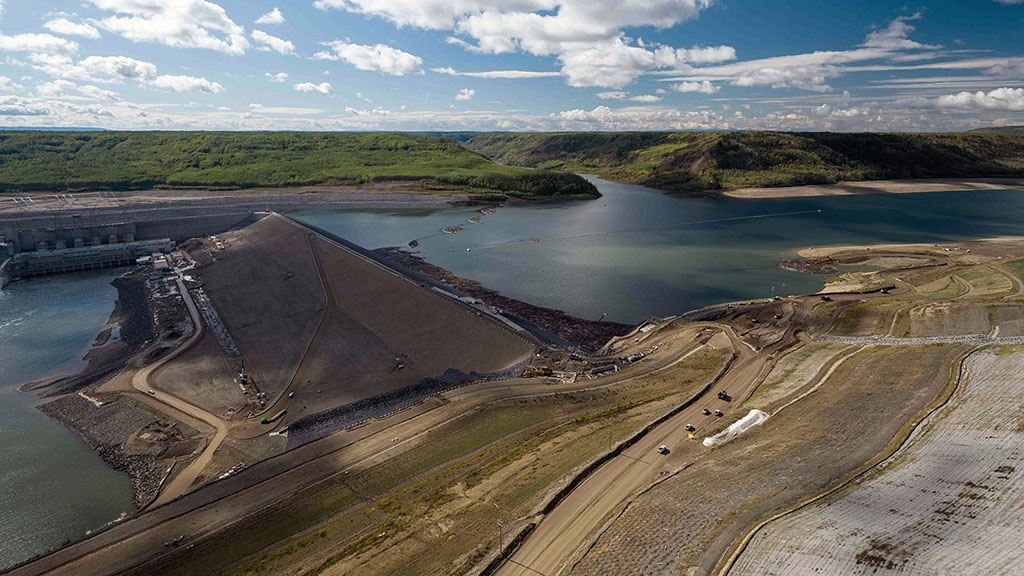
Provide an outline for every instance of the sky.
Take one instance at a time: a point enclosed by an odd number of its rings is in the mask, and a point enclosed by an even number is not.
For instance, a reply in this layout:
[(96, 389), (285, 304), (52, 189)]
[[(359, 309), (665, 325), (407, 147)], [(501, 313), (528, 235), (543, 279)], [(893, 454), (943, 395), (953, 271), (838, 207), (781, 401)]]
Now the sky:
[(0, 127), (90, 127), (112, 129), (257, 130), (403, 130), (426, 131), (489, 130), (708, 130), (955, 131), (985, 126), (1024, 124), (1024, 0), (847, 1), (679, 0), (121, 0), (0, 0)]

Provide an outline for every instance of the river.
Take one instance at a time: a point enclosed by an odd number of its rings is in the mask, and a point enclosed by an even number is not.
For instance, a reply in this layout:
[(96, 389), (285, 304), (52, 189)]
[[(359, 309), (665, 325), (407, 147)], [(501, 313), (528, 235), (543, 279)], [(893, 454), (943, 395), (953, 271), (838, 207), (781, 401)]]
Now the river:
[(35, 393), (18, 392), (17, 387), (24, 383), (76, 372), (85, 366), (81, 358), (105, 324), (115, 304), (117, 292), (110, 282), (119, 272), (103, 271), (55, 276), (14, 283), (0, 292), (0, 520), (0, 570), (62, 544), (65, 540), (76, 539), (132, 510), (132, 485), (127, 475), (110, 469), (97, 454), (63, 426), (43, 415), (34, 407), (41, 402)]
[[(418, 251), (430, 262), (477, 281), (508, 296), (592, 319), (606, 313), (610, 319), (633, 324), (652, 316), (665, 317), (712, 303), (818, 291), (825, 277), (785, 271), (778, 267), (779, 261), (794, 257), (799, 249), (812, 246), (901, 242), (935, 242), (1020, 233), (1024, 215), (1024, 194), (1014, 191), (980, 191), (756, 200), (727, 198), (701, 199), (672, 197), (642, 186), (592, 179), (604, 196), (599, 199), (549, 205), (508, 205), (474, 225), (466, 220), (480, 212), (471, 208), (416, 212), (301, 211), (292, 215), (368, 248), (404, 245), (419, 238)], [(538, 239), (580, 235), (665, 225), (660, 229), (582, 237), (481, 250), (485, 247)], [(461, 225), (463, 230), (454, 235), (439, 232), (448, 225)], [(804, 214), (735, 220), (752, 216), (793, 212)], [(673, 227), (675, 223), (718, 221)]]

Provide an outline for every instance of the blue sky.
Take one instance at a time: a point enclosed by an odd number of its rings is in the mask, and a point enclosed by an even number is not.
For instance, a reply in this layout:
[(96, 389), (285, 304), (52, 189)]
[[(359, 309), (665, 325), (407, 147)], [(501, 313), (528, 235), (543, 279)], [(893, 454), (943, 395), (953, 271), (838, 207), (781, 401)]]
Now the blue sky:
[(637, 130), (770, 129), (793, 130), (957, 130), (990, 125), (1024, 124), (1024, 0), (929, 1), (914, 3), (881, 1), (645, 0), (217, 0), (86, 0), (78, 2), (0, 0), (0, 125), (97, 127), (122, 129), (473, 130)]

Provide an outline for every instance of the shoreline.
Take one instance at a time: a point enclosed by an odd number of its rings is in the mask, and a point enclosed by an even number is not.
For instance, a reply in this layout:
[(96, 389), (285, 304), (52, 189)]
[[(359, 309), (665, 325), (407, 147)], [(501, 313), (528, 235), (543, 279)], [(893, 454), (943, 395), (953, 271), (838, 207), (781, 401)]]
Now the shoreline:
[(847, 181), (831, 184), (822, 184), (782, 187), (754, 187), (722, 190), (720, 195), (732, 198), (754, 199), (795, 198), (879, 194), (903, 194), (956, 191), (1000, 190), (1012, 189), (1024, 191), (1024, 178), (970, 178), (958, 179), (944, 178), (940, 179), (855, 181)]
[[(131, 401), (120, 397), (97, 404), (77, 392), (104, 381), (120, 372), (138, 351), (145, 340), (152, 337), (152, 321), (142, 281), (118, 277), (111, 282), (118, 291), (114, 309), (83, 358), (89, 363), (76, 373), (59, 375), (23, 384), (17, 388), (19, 392), (40, 392), (37, 396), (43, 401), (35, 408), (52, 420), (60, 424), (98, 454), (109, 468), (127, 474), (132, 483), (132, 499), (136, 509), (143, 509), (155, 494), (162, 475), (155, 467), (156, 458), (167, 448), (157, 445), (146, 449), (130, 446), (130, 442), (137, 430), (160, 420), (160, 416), (151, 412)], [(115, 325), (119, 329), (120, 339), (110, 340)]]

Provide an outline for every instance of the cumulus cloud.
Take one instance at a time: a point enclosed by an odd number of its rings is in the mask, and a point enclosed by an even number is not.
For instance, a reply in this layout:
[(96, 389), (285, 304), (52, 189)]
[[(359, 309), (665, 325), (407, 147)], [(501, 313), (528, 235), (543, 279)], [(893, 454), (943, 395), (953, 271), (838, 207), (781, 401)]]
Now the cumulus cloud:
[(670, 88), (676, 92), (685, 93), (699, 93), (707, 95), (713, 94), (719, 91), (719, 87), (706, 80), (698, 82), (689, 81), (673, 84)]
[(276, 7), (271, 10), (271, 11), (264, 14), (255, 21), (255, 24), (262, 25), (274, 25), (283, 23), (285, 20), (280, 10)]
[(653, 68), (676, 66), (682, 63), (720, 62), (735, 57), (735, 51), (728, 47), (696, 47), (680, 51), (667, 47), (646, 47), (641, 41), (627, 38), (622, 29), (632, 27), (668, 28), (694, 17), (715, 0), (316, 0), (315, 5), (322, 9), (336, 8), (383, 18), (399, 26), (414, 26), (427, 29), (451, 30), (456, 34), (449, 41), (472, 51), (490, 54), (523, 52), (538, 56), (554, 56), (562, 65), (562, 72), (571, 86), (623, 87)]
[(264, 76), (271, 80), (271, 82), (278, 83), (283, 83), (288, 79), (289, 75), (286, 73), (282, 72), (274, 74), (267, 72)]
[(659, 61), (660, 66), (665, 67), (687, 65), (699, 65), (716, 64), (737, 59), (736, 51), (733, 47), (723, 45), (711, 47), (699, 46), (675, 49), (668, 47), (660, 47), (655, 50), (655, 54)]
[(908, 38), (916, 28), (906, 22), (922, 18), (920, 12), (910, 16), (899, 17), (890, 22), (887, 27), (873, 31), (867, 35), (862, 47), (890, 50), (937, 49), (942, 46), (923, 44)]
[(596, 94), (597, 97), (603, 100), (624, 100), (628, 95), (628, 93), (623, 91), (608, 91), (606, 92), (601, 92)]
[(709, 111), (684, 111), (665, 106), (639, 107), (634, 106), (615, 109), (605, 106), (599, 106), (591, 110), (577, 109), (564, 111), (551, 115), (549, 120), (555, 128), (569, 130), (688, 130), (707, 129), (728, 127), (720, 113)]
[(155, 79), (157, 75), (157, 67), (151, 63), (123, 56), (90, 56), (76, 62), (70, 57), (56, 55), (34, 54), (29, 57), (35, 68), (51, 76), (68, 80), (95, 82), (109, 82), (114, 83), (132, 80), (142, 83)]
[(250, 46), (243, 27), (232, 21), (220, 5), (204, 0), (179, 0), (169, 1), (139, 0), (88, 0), (99, 8), (116, 14), (97, 21), (97, 26), (135, 42), (154, 42), (174, 47), (208, 49), (234, 54), (243, 54)]
[(48, 34), (30, 33), (23, 34), (8, 35), (0, 34), (0, 50), (22, 52), (51, 55), (70, 56), (78, 52), (78, 43)]
[(79, 85), (73, 82), (58, 79), (53, 81), (45, 82), (37, 84), (35, 89), (37, 94), (43, 97), (52, 98), (66, 96), (74, 93), (90, 99), (112, 101), (120, 101), (119, 95), (115, 92), (97, 87), (92, 85)]
[(98, 39), (100, 35), (99, 31), (94, 27), (89, 24), (74, 22), (66, 18), (61, 17), (49, 21), (43, 24), (43, 27), (57, 34), (73, 36), (79, 36), (92, 39)]
[(25, 88), (20, 84), (19, 84), (10, 78), (5, 76), (0, 76), (0, 90), (22, 90)]
[(252, 37), (258, 49), (264, 51), (275, 51), (283, 55), (294, 54), (295, 50), (293, 43), (289, 41), (274, 36), (259, 30), (253, 30)]
[(455, 96), (455, 100), (462, 101), (467, 101), (472, 99), (475, 94), (475, 90), (467, 88), (462, 88)]
[(431, 68), (433, 72), (455, 76), (460, 76), (480, 78), (489, 78), (512, 79), (531, 78), (554, 77), (561, 76), (562, 72), (552, 71), (535, 71), (513, 70), (500, 70), (469, 72), (458, 71), (451, 67)]
[(216, 82), (211, 82), (205, 78), (180, 75), (162, 75), (147, 84), (157, 88), (170, 90), (176, 92), (193, 92), (219, 93), (224, 92), (223, 86)]
[(645, 103), (653, 103), (661, 101), (663, 99), (661, 96), (651, 95), (639, 95), (628, 98), (631, 101)]
[(326, 81), (319, 84), (315, 84), (311, 82), (304, 82), (293, 85), (296, 91), (307, 93), (314, 93), (322, 95), (329, 95), (333, 94), (332, 85)]
[(340, 40), (322, 43), (331, 50), (318, 52), (314, 55), (315, 59), (336, 61), (340, 60), (348, 62), (360, 70), (375, 71), (397, 76), (422, 73), (422, 58), (383, 44), (378, 44), (373, 46), (356, 44)]
[(1019, 111), (1024, 110), (1024, 89), (1004, 87), (987, 92), (982, 91), (972, 92), (965, 91), (954, 94), (944, 95), (934, 99), (925, 99), (915, 103), (938, 108), (971, 111), (993, 110), (1012, 111)]

